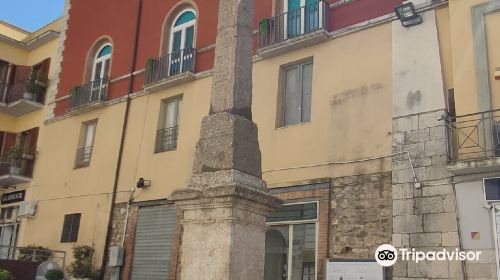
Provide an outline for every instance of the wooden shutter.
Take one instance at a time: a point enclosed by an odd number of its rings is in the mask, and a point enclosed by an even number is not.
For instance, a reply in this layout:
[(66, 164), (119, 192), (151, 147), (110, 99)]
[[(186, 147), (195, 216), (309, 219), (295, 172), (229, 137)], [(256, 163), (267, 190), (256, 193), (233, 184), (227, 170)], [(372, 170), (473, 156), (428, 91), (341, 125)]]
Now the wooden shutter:
[(47, 82), (49, 79), (48, 74), (49, 76), (50, 62), (50, 58), (48, 58), (41, 62), (42, 66), (41, 67), (41, 72), (39, 77), (36, 77), (37, 80), (43, 82)]
[(12, 81), (14, 84), (25, 80), (29, 78), (32, 70), (32, 67), (26, 66), (16, 65), (13, 69)]
[(76, 242), (78, 238), (78, 234), (79, 230), (81, 214), (77, 213), (78, 214), (71, 214), (65, 215), (63, 226), (63, 229), (61, 237), (61, 243), (65, 243)]
[(5, 140), (4, 141), (3, 146), (1, 149), (1, 153), (4, 155), (8, 152), (9, 148), (10, 148), (16, 145), (17, 134), (16, 133), (12, 133), (6, 132), (4, 136)]
[(80, 223), (81, 214), (73, 214), (72, 225), (69, 238), (70, 241), (68, 242), (76, 242), (78, 238), (79, 229)]
[(29, 143), (28, 152), (33, 154), (36, 152), (37, 144), (39, 129), (40, 128), (36, 127), (29, 130), (30, 135), (29, 139)]
[(69, 238), (71, 226), (72, 215), (65, 215), (64, 219), (63, 228), (61, 236), (61, 243), (65, 243), (69, 242)]

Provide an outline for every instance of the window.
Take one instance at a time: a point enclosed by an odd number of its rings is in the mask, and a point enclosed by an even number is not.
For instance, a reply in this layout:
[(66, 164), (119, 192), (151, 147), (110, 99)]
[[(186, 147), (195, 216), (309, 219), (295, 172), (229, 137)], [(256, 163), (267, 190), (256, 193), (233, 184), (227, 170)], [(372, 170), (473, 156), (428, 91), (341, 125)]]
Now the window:
[(281, 126), (287, 126), (302, 123), (310, 121), (311, 115), (311, 105), (312, 83), (312, 76), (313, 62), (307, 62), (283, 68), (282, 95), (282, 103), (283, 105)]
[(323, 22), (323, 7), (319, 0), (283, 0), (284, 9), (286, 14), (286, 20), (284, 23), (287, 27), (286, 38), (291, 38), (317, 30), (322, 28)]
[(79, 213), (75, 213), (77, 214), (71, 214), (65, 215), (64, 220), (62, 233), (61, 238), (61, 243), (69, 243), (76, 242), (78, 238), (78, 234), (80, 225), (81, 214)]
[(76, 168), (84, 167), (89, 165), (93, 149), (93, 145), (95, 136), (97, 121), (95, 120), (93, 121), (87, 122), (82, 125), (81, 138), (80, 136), (79, 146), (77, 151), (76, 162)]
[(194, 62), (194, 50), (193, 52), (196, 17), (195, 11), (191, 9), (186, 9), (180, 13), (174, 20), (170, 32), (169, 44), (170, 64), (169, 74), (172, 75), (191, 70)]
[(15, 251), (14, 247), (16, 246), (18, 232), (18, 228), (19, 224), (17, 218), (18, 207), (5, 207), (0, 209), (0, 259), (13, 259)]
[(179, 124), (179, 119), (182, 101), (182, 97), (175, 97), (177, 98), (168, 99), (163, 101), (160, 117), (159, 126), (157, 133), (156, 139), (155, 152), (161, 152), (176, 149), (177, 145), (178, 130)]
[(312, 280), (316, 279), (316, 234), (318, 223), (318, 202), (311, 202), (309, 203), (289, 204), (282, 207), (277, 211), (268, 217), (268, 224), (269, 228), (266, 232), (265, 280)]
[(92, 77), (93, 81), (97, 81), (104, 78), (107, 78), (109, 73), (110, 63), (112, 50), (112, 46), (109, 44), (107, 44), (102, 47), (98, 51), (94, 60), (92, 72)]

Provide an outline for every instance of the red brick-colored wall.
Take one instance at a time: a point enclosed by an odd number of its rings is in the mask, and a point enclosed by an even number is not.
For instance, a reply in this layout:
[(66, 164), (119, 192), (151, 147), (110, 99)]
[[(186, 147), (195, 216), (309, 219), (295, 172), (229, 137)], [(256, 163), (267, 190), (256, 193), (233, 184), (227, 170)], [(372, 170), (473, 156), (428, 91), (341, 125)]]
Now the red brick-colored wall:
[[(100, 39), (106, 38), (112, 42), (113, 48), (110, 76), (111, 80), (120, 77), (126, 77), (110, 84), (108, 91), (108, 98), (112, 99), (128, 94), (129, 77), (125, 76), (130, 73), (138, 6), (138, 0), (71, 0), (71, 6), (61, 72), (57, 98), (68, 96), (71, 88), (81, 85), (87, 82), (86, 78), (91, 67), (88, 56)], [(161, 55), (163, 29), (166, 18), (175, 16), (180, 4), (193, 7), (197, 12), (197, 26), (195, 42), (196, 49), (205, 49), (197, 55), (196, 66), (196, 71), (199, 72), (211, 69), (213, 65), (217, 22), (218, 0), (207, 1), (203, 0), (148, 0), (142, 2), (142, 19), (140, 23), (139, 40), (136, 59), (135, 71), (145, 68), (148, 58), (156, 58)], [(400, 4), (402, 0), (357, 0), (330, 10), (330, 32), (392, 12), (395, 5)], [(254, 28), (257, 29), (260, 20), (272, 16), (273, 6), (273, 0), (255, 0)], [(134, 76), (133, 92), (142, 90), (144, 78), (142, 72)], [(56, 105), (55, 116), (59, 116), (65, 113), (68, 105), (68, 100), (59, 100)], [(257, 35), (254, 43), (256, 47)]]

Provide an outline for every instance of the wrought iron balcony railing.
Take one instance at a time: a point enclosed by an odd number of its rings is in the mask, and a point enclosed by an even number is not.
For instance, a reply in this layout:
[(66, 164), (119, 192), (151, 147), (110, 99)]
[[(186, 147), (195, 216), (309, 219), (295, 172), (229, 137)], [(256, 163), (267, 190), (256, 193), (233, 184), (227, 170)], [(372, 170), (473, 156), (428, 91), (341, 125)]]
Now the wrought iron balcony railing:
[(78, 149), (77, 152), (76, 156), (75, 165), (77, 168), (82, 167), (88, 166), (90, 163), (91, 158), (93, 149), (93, 146), (88, 146), (90, 147), (86, 147)]
[(33, 173), (34, 161), (34, 155), (30, 154), (18, 159), (11, 159), (4, 156), (0, 158), (0, 176), (10, 175), (13, 176), (19, 176), (31, 178)]
[(176, 149), (177, 145), (178, 131), (178, 126), (157, 130), (156, 140), (155, 151), (156, 153)]
[(197, 50), (193, 48), (186, 48), (169, 54), (165, 56), (155, 59), (149, 59), (146, 67), (145, 84), (151, 84), (176, 75), (187, 72), (191, 72), (194, 73), (195, 69), (195, 63)]
[(27, 100), (42, 103), (44, 102), (45, 95), (47, 86), (46, 83), (35, 80), (30, 79), (26, 79), (13, 84), (5, 85), (7, 84), (0, 85), (0, 96), (2, 96), (0, 102), (7, 103), (11, 103), (15, 102), (19, 100)]
[(273, 45), (289, 39), (295, 38), (321, 29), (328, 30), (329, 20), (329, 4), (323, 1), (318, 1), (306, 5), (296, 9), (290, 10), (282, 14), (261, 20), (259, 27), (259, 48), (261, 48)]
[(445, 116), (445, 120), (447, 129), (448, 149), (448, 156), (449, 162), (491, 159), (491, 158), (500, 157), (500, 109), (453, 117), (449, 116)]
[(69, 109), (74, 109), (81, 106), (93, 103), (97, 101), (107, 101), (107, 91), (109, 82), (107, 78), (101, 78), (81, 86), (73, 88), (71, 91), (69, 101)]
[(39, 263), (49, 261), (57, 263), (61, 268), (65, 268), (66, 255), (66, 251), (58, 251), (45, 249), (42, 247), (16, 247), (10, 246), (0, 245), (0, 259), (5, 260), (15, 260), (23, 262), (35, 262)]

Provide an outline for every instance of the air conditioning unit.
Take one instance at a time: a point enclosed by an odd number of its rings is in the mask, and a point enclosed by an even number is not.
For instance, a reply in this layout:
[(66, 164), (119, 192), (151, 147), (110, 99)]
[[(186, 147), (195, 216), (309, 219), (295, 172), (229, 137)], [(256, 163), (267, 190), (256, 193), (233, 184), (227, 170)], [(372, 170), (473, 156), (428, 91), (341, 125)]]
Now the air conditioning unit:
[(500, 177), (494, 177), (492, 178), (484, 178), (483, 181), (483, 188), (485, 200), (487, 202), (491, 202), (500, 201)]
[(33, 201), (22, 201), (19, 206), (18, 217), (31, 217), (35, 216), (37, 208), (37, 202)]

